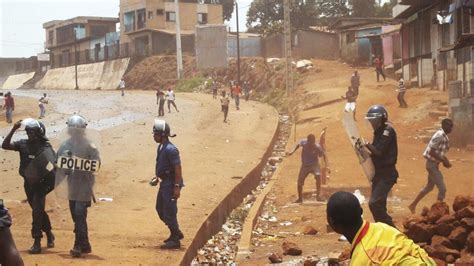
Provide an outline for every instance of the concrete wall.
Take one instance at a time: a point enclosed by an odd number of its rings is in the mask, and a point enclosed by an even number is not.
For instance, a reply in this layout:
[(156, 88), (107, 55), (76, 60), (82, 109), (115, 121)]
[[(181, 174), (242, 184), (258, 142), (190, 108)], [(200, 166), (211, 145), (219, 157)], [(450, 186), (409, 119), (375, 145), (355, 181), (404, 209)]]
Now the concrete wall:
[(294, 55), (299, 58), (307, 58), (330, 59), (336, 59), (338, 52), (338, 48), (337, 35), (334, 33), (330, 33), (313, 31), (299, 30), (294, 37), (294, 48), (293, 46)]
[(8, 76), (8, 77), (3, 84), (1, 88), (5, 90), (12, 90), (16, 89), (20, 87), (26, 82), (33, 78), (35, 72), (30, 72), (26, 73), (13, 75)]
[(271, 58), (273, 57), (280, 58), (284, 57), (285, 53), (284, 52), (284, 39), (282, 34), (276, 34), (278, 35), (273, 35), (264, 39), (263, 44), (263, 56), (267, 58)]
[[(262, 41), (261, 37), (241, 37), (239, 41), (240, 45), (240, 56), (247, 57), (262, 57)], [(227, 35), (227, 41), (228, 57), (237, 57), (237, 37), (234, 35)]]
[[(117, 88), (121, 78), (125, 72), (128, 66), (129, 58), (115, 60), (90, 64), (78, 65), (78, 85), (81, 90), (93, 90), (99, 88), (103, 90), (112, 90)], [(39, 89), (75, 89), (75, 73), (74, 66), (69, 66), (71, 67), (57, 68), (48, 70), (44, 77), (36, 83), (35, 87)]]
[(196, 27), (195, 44), (197, 67), (200, 69), (204, 69), (220, 67), (227, 67), (228, 61), (227, 39), (228, 37), (225, 25), (211, 25), (209, 26), (200, 26)]

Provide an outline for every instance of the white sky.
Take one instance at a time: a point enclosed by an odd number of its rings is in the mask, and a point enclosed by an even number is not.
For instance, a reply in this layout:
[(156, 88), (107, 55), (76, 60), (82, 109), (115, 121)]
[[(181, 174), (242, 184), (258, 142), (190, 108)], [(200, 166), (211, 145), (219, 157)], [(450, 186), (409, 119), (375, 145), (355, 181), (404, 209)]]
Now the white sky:
[[(94, 16), (117, 17), (119, 10), (119, 0), (0, 0), (0, 57), (28, 57), (44, 51), (45, 32), (41, 25), (45, 22), (58, 19), (67, 19), (78, 16)], [(240, 31), (245, 31), (246, 15), (249, 7), (252, 0), (237, 0), (239, 7), (239, 23)], [(226, 23), (234, 32), (236, 28), (235, 15), (235, 9), (234, 14), (231, 20)]]

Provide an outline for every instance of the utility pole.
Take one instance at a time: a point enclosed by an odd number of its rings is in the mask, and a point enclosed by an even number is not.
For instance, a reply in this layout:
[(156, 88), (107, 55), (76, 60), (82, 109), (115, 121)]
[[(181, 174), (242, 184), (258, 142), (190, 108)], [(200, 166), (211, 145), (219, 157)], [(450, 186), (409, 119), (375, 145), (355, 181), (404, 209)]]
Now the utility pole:
[(240, 43), (239, 20), (239, 15), (238, 10), (239, 12), (237, 0), (236, 2), (235, 0), (236, 16), (236, 24), (237, 50), (237, 85), (240, 86), (240, 80), (241, 76), (240, 69)]
[(174, 0), (175, 6), (176, 26), (176, 46), (177, 66), (177, 75), (178, 79), (182, 79), (184, 76), (183, 66), (182, 57), (181, 37), (180, 24), (179, 2), (178, 0)]
[(74, 55), (75, 73), (75, 90), (79, 90), (78, 82), (77, 65), (78, 65), (77, 62), (78, 57), (77, 54), (77, 28), (74, 28)]
[(285, 70), (286, 74), (286, 91), (287, 95), (291, 94), (293, 90), (293, 84), (292, 61), (292, 53), (291, 34), (291, 30), (290, 17), (291, 7), (290, 0), (283, 0), (284, 8), (284, 36), (285, 46), (286, 68)]

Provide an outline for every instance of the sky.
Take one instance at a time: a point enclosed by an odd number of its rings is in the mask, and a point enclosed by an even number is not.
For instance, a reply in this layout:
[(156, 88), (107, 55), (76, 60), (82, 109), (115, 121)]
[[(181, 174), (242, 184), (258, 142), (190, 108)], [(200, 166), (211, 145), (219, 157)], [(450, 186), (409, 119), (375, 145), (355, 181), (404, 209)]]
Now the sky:
[[(68, 19), (78, 16), (94, 16), (117, 17), (119, 10), (119, 0), (0, 0), (0, 57), (27, 57), (35, 55), (44, 51), (45, 32), (41, 25), (47, 21)], [(239, 7), (239, 31), (245, 31), (246, 15), (252, 0), (237, 0)], [(231, 20), (225, 23), (230, 27), (232, 31), (236, 31), (236, 19), (235, 10)]]

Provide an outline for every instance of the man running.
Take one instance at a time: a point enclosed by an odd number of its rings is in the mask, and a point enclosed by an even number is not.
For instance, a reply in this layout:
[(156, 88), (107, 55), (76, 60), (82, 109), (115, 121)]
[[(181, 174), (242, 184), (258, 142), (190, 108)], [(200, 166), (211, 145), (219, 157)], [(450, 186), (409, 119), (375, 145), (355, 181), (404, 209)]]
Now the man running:
[(347, 102), (344, 109), (346, 113), (347, 112), (352, 112), (354, 121), (356, 121), (356, 100), (357, 96), (356, 94), (351, 86), (349, 86), (345, 96), (341, 96), (342, 99), (346, 99), (347, 101)]
[(446, 186), (444, 182), (444, 178), (439, 168), (440, 163), (442, 163), (444, 167), (448, 169), (452, 167), (452, 166), (449, 160), (446, 156), (449, 150), (449, 141), (448, 134), (451, 133), (454, 126), (451, 119), (443, 119), (441, 125), (441, 129), (435, 132), (430, 141), (423, 154), (426, 160), (426, 169), (428, 173), (428, 181), (426, 185), (419, 193), (413, 202), (409, 206), (410, 211), (414, 214), (416, 210), (417, 205), (428, 193), (432, 191), (435, 185), (438, 189), (438, 201), (443, 201), (446, 194)]

